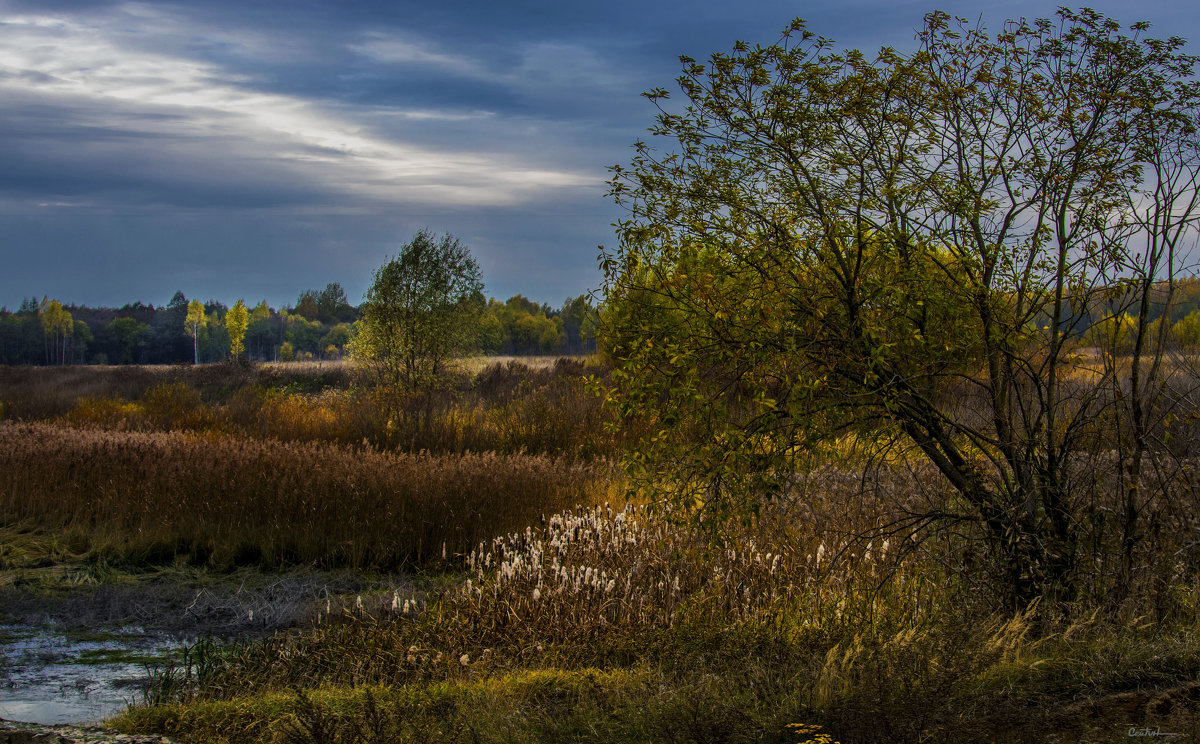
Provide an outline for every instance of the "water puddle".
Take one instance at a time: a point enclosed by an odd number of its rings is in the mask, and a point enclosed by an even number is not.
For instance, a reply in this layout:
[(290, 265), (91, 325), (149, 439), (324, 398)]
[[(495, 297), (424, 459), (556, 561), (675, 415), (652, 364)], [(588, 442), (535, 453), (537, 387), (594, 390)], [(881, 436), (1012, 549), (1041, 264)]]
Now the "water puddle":
[(149, 679), (147, 667), (179, 654), (184, 645), (181, 641), (135, 627), (121, 628), (100, 634), (87, 635), (19, 625), (0, 625), (0, 718), (44, 724), (79, 723), (96, 723), (121, 711), (131, 703), (141, 702)]

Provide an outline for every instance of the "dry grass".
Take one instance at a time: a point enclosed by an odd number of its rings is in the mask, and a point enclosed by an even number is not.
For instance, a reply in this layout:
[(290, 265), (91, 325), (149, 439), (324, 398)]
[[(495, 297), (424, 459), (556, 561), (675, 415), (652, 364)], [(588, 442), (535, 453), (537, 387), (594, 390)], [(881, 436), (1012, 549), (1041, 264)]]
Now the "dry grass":
[[(830, 470), (812, 477), (828, 500), (784, 504), (723, 546), (714, 545), (707, 535), (647, 514), (642, 507), (577, 507), (533, 521), (531, 527), (481, 542), (466, 556), (467, 578), (437, 595), (369, 597), (349, 618), (335, 614), (308, 636), (279, 639), (246, 653), (224, 682), (214, 682), (211, 690), (277, 689), (323, 683), (390, 684), (451, 679), (518, 668), (607, 666), (686, 657), (695, 643), (709, 643), (714, 668), (746, 651), (745, 642), (783, 647), (803, 638), (841, 638), (861, 628), (928, 619), (967, 596), (946, 591), (955, 578), (942, 573), (929, 555), (915, 550), (902, 555), (895, 544), (860, 542), (847, 532), (846, 513), (835, 505), (858, 485)], [(370, 647), (369, 656), (354, 650)]]
[[(382, 730), (423, 741), (419, 730), (469, 741), (472, 727), (487, 741), (796, 741), (786, 736), (795, 721), (818, 721), (841, 742), (986, 741), (996, 726), (977, 737), (982, 721), (999, 716), (1006, 726), (1024, 726), (1040, 705), (1071, 695), (1069, 684), (1087, 677), (1102, 691), (1200, 668), (1195, 644), (1163, 656), (1161, 640), (1128, 645), (1121, 652), (1132, 664), (1119, 680), (1104, 670), (1113, 639), (1096, 619), (1036, 636), (1033, 616), (991, 617), (972, 601), (971, 588), (941, 566), (938, 550), (901, 550), (896, 544), (863, 544), (850, 536), (869, 527), (865, 513), (836, 508), (864, 492), (852, 477), (829, 469), (810, 477), (808, 499), (781, 506), (721, 548), (703, 535), (647, 514), (640, 506), (575, 508), (479, 545), (467, 557), (468, 579), (424, 596), (378, 595), (326, 617), (313, 629), (234, 651), (210, 666), (202, 686), (177, 691), (183, 703), (129, 714), (121, 725), (171, 734), (236, 724), (249, 741), (272, 741), (286, 720), (300, 727), (297, 742), (319, 743), (316, 724), (327, 724), (348, 742), (371, 741), (361, 730), (371, 720), (385, 720)], [(454, 701), (442, 718), (410, 702), (430, 695)], [(912, 489), (912, 475), (896, 472), (883, 488)], [(492, 723), (520, 719), (505, 737), (488, 738)], [(474, 693), (483, 689), (495, 691), (497, 704), (480, 709)], [(543, 679), (543, 697), (527, 698), (525, 680)], [(373, 713), (362, 706), (367, 689), (378, 695), (382, 709)], [(594, 679), (578, 703), (564, 689)], [(1171, 668), (1141, 668), (1131, 662), (1153, 656)], [(1012, 695), (1017, 680), (1026, 685), (1020, 697)], [(295, 697), (294, 689), (321, 691)], [(636, 698), (636, 717), (625, 703)]]
[(212, 434), (96, 431), (44, 424), (1, 423), (0, 428), (0, 522), (28, 524), (80, 534), (98, 551), (126, 559), (159, 562), (186, 556), (196, 562), (286, 564), (311, 561), (321, 565), (389, 568), (411, 562), (428, 562), (468, 552), (479, 540), (520, 526), (575, 503), (608, 498), (614, 473), (609, 465), (542, 456), (478, 454), (448, 456), (395, 454), (316, 443), (283, 443)]
[(0, 368), (0, 420), (60, 421), (76, 427), (136, 431), (183, 431), (232, 434), (283, 441), (322, 442), (413, 452), (463, 453), (470, 451), (549, 453), (576, 457), (615, 456), (628, 437), (613, 432), (610, 414), (598, 396), (587, 390), (589, 375), (606, 384), (607, 370), (560, 358), (533, 369), (517, 362), (490, 365), (473, 375), (448, 376), (442, 388), (404, 396), (352, 385), (352, 367), (346, 363), (293, 363), (255, 366), (223, 365), (165, 368), (102, 368)]

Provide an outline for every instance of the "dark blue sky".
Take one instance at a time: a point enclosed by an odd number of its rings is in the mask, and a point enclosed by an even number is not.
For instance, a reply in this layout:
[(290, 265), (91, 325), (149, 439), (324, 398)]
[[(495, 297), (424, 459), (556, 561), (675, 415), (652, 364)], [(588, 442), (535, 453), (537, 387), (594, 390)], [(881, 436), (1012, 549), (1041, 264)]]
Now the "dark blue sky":
[[(1024, 2), (926, 4), (902, 0), (849, 0), (839, 3), (682, 1), (346, 2), (336, 0), (137, 2), (70, 0), (0, 1), (0, 304), (14, 309), (23, 297), (48, 295), (68, 303), (117, 306), (135, 300), (164, 305), (178, 288), (190, 298), (293, 304), (300, 291), (339, 281), (357, 303), (374, 270), (420, 228), (452, 233), (467, 243), (482, 266), (488, 293), (502, 299), (518, 292), (552, 305), (599, 285), (596, 245), (613, 241), (610, 223), (620, 215), (604, 194), (608, 166), (628, 160), (631, 143), (644, 136), (655, 110), (639, 93), (657, 86), (672, 88), (680, 53), (702, 58), (741, 39), (770, 44), (795, 15), (841, 46), (876, 50), (884, 44), (907, 50), (925, 12), (939, 8), (996, 26), (1008, 17), (1049, 17), (1056, 6)], [(1200, 13), (1191, 2), (1089, 3), (1125, 23), (1148, 19), (1154, 36), (1200, 37)]]

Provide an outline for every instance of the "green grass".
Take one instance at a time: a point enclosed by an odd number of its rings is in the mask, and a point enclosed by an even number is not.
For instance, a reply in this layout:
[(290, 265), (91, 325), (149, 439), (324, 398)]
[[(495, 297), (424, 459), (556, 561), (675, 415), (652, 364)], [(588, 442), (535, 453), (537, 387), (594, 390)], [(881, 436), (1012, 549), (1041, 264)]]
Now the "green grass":
[[(968, 630), (933, 621), (928, 627), (883, 637), (865, 628), (854, 641), (835, 643), (831, 637), (784, 635), (768, 629), (680, 626), (645, 640), (639, 659), (625, 663), (556, 665), (448, 659), (440, 676), (389, 684), (372, 681), (284, 685), (129, 710), (110, 723), (122, 731), (165, 734), (186, 742), (361, 742), (384, 741), (545, 742), (805, 742), (789, 724), (811, 724), (839, 742), (1026, 742), (1051, 729), (1083, 741), (1116, 741), (1128, 725), (1159, 726), (1166, 732), (1195, 722), (1196, 673), (1200, 652), (1194, 629), (1175, 627), (1129, 634), (1113, 624), (1097, 624), (1070, 641), (1019, 643), (998, 626)], [(357, 657), (378, 651), (363, 635)], [(1113, 668), (1135, 658), (1158, 664)]]
[(230, 700), (134, 709), (109, 722), (119, 730), (132, 733), (151, 731), (195, 742), (301, 742), (319, 744), (356, 741), (526, 743), (555, 741), (652, 743), (676, 741), (791, 742), (786, 727), (793, 720), (789, 710), (761, 710), (761, 701), (731, 688), (719, 675), (705, 675), (682, 684), (649, 669), (589, 669), (567, 670), (540, 669), (416, 686), (367, 686), (272, 693)]
[[(160, 663), (168, 658), (169, 654), (149, 654), (125, 649), (116, 648), (112, 649), (90, 649), (82, 651), (71, 663), (82, 666), (97, 665), (148, 665)], [(72, 635), (72, 640), (76, 639)]]

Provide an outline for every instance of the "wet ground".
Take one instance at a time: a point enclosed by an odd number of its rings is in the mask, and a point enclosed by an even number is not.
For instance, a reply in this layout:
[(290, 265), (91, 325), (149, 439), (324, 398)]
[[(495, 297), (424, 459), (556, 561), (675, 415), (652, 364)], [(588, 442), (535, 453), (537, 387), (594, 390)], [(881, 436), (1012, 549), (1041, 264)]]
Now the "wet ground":
[(307, 570), (274, 573), (246, 570), (219, 574), (193, 571), (162, 571), (137, 575), (67, 566), (48, 566), (0, 575), (0, 719), (49, 724), (98, 722), (134, 703), (142, 703), (152, 669), (178, 660), (186, 648), (202, 639), (219, 642), (243, 641), (311, 623), (317, 615), (355, 603), (359, 593), (375, 594), (412, 591), (406, 580)]

